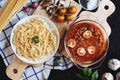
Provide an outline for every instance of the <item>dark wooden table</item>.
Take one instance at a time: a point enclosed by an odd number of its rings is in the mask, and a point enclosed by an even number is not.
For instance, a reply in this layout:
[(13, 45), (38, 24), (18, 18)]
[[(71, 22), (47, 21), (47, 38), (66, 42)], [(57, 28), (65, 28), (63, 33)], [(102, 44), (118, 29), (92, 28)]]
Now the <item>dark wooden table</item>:
[[(110, 40), (110, 44), (107, 56), (106, 57), (104, 62), (101, 67), (97, 69), (99, 72), (99, 80), (101, 80), (101, 75), (106, 72), (111, 72), (114, 76), (115, 79), (116, 73), (120, 72), (120, 69), (116, 70), (118, 71), (113, 71), (109, 69), (107, 63), (109, 62), (107, 61), (113, 58), (116, 58), (120, 60), (120, 0), (112, 0), (116, 7), (116, 11), (107, 19), (109, 20), (107, 20), (111, 27), (112, 31), (112, 32), (109, 38)], [(80, 72), (82, 71), (75, 66), (73, 66), (73, 67), (67, 70), (62, 71), (58, 70), (52, 70), (49, 77), (49, 80), (81, 80), (76, 77), (77, 72), (78, 73), (82, 73)], [(6, 67), (1, 57), (0, 58), (0, 80), (9, 80), (5, 73)]]

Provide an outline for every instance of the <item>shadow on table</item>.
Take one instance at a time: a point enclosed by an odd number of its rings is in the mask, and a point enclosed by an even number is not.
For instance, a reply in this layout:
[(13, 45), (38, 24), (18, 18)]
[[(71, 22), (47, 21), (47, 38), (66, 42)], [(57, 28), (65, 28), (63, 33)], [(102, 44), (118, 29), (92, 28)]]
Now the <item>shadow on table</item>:
[(10, 80), (7, 76), (5, 72), (6, 72), (6, 67), (1, 56), (0, 57), (0, 80)]

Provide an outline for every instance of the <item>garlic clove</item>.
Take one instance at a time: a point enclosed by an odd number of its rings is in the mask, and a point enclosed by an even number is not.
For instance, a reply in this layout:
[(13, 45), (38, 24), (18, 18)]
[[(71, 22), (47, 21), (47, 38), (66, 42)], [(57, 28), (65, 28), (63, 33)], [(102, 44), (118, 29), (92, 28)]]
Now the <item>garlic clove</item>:
[(104, 73), (102, 76), (102, 80), (114, 80), (114, 78), (112, 74), (110, 73)]
[(111, 70), (116, 71), (119, 67), (120, 69), (120, 61), (117, 59), (111, 59), (110, 61), (109, 59), (108, 66)]

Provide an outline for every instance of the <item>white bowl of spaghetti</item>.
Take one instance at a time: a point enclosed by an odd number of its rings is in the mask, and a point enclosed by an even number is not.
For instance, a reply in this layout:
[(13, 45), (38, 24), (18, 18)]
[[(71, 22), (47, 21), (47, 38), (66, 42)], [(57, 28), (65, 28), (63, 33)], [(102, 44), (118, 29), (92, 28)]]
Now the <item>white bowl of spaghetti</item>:
[(17, 23), (14, 27), (11, 33), (10, 40), (11, 46), (14, 52), (19, 59), (27, 63), (32, 64), (38, 64), (43, 63), (53, 57), (57, 50), (59, 45), (59, 39), (60, 41), (58, 29), (56, 27), (54, 23), (47, 18), (43, 16), (37, 15), (31, 15), (33, 16), (29, 16), (24, 18)]

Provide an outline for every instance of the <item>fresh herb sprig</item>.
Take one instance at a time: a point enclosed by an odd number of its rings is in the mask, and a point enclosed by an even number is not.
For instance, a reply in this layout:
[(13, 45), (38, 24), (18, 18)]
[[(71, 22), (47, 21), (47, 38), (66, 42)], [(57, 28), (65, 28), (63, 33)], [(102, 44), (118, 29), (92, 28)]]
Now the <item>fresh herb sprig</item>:
[(54, 66), (58, 66), (60, 63), (60, 57), (59, 56), (55, 56), (54, 61)]
[(39, 43), (39, 37), (38, 36), (34, 36), (33, 38), (32, 36), (32, 41), (36, 43)]
[(98, 78), (98, 70), (97, 70), (93, 72), (92, 69), (88, 68), (85, 68), (82, 70), (83, 74), (84, 75), (80, 74), (76, 74), (77, 77), (81, 80), (97, 80)]

